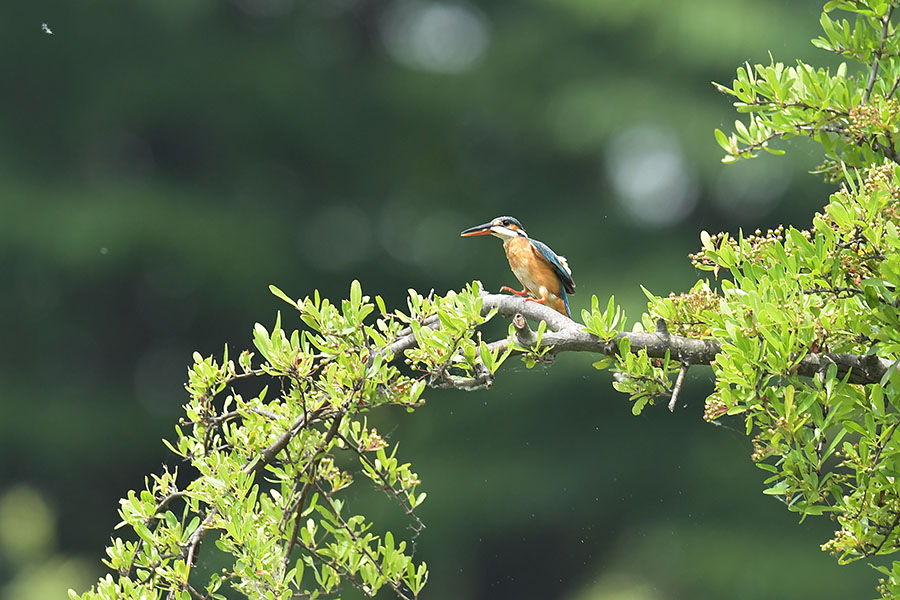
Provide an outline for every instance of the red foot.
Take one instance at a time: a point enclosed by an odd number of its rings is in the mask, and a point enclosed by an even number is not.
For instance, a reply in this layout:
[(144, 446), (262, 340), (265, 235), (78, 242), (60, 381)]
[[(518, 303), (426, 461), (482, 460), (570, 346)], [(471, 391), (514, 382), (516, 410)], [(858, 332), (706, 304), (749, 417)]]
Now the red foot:
[(547, 299), (545, 298), (538, 299), (530, 298), (525, 298), (525, 301), (530, 301), (535, 303), (544, 304), (546, 303)]
[(524, 296), (528, 293), (526, 289), (524, 289), (520, 291), (515, 290), (507, 286), (503, 286), (500, 288), (500, 292), (508, 291), (509, 292), (518, 296)]

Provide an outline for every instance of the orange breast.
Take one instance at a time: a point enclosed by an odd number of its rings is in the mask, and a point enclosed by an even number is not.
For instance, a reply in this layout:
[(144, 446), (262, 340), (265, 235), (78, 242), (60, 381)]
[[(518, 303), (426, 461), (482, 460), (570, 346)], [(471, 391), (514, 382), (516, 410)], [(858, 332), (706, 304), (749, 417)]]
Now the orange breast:
[[(559, 294), (561, 285), (559, 279), (551, 265), (539, 253), (526, 238), (518, 237), (505, 242), (504, 247), (511, 269), (517, 278), (529, 293), (536, 298), (546, 297), (548, 293), (555, 296)], [(545, 289), (543, 294), (541, 288)]]

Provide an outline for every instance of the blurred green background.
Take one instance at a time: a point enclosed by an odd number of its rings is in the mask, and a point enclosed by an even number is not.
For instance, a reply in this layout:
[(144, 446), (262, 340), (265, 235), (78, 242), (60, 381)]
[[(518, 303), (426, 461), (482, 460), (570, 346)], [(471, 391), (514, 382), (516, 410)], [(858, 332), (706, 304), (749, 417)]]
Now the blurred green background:
[[(831, 189), (807, 173), (820, 159), (812, 144), (792, 143), (789, 154), (723, 167), (711, 131), (734, 120), (733, 108), (709, 81), (729, 82), (743, 60), (831, 61), (807, 41), (817, 34), (820, 1), (614, 0), (247, 0), (152, 2), (34, 0), (7, 3), (0, 19), (0, 315), (0, 599), (62, 598), (67, 587), (83, 590), (102, 572), (99, 560), (116, 523), (117, 499), (165, 463), (176, 464), (160, 442), (179, 416), (189, 356), (247, 348), (254, 321), (270, 324), (283, 304), (267, 292), (271, 282), (297, 298), (317, 289), (334, 299), (344, 296), (353, 278), (391, 303), (403, 302), (407, 288), (443, 292), (479, 278), (491, 289), (515, 283), (496, 239), (460, 240), (458, 231), (503, 213), (518, 216), (532, 235), (568, 257), (578, 284), (574, 313), (613, 293), (634, 318), (645, 305), (639, 283), (660, 294), (686, 289), (699, 276), (685, 256), (697, 247), (699, 230), (751, 230), (783, 222), (806, 226)], [(566, 600), (763, 599), (826, 599), (874, 596), (875, 572), (862, 563), (843, 568), (817, 548), (835, 527), (825, 518), (803, 523), (766, 495), (739, 421), (720, 428), (700, 420), (711, 373), (694, 368), (675, 415), (658, 405), (637, 418), (588, 356), (563, 355), (551, 368), (505, 367), (490, 392), (429, 392), (427, 405), (413, 414), (386, 410), (372, 417), (418, 471), (430, 496), (420, 512), (429, 527), (415, 539), (417, 557), (432, 568), (427, 599), (557, 598)], [(360, 481), (356, 507), (408, 537), (400, 512)]]

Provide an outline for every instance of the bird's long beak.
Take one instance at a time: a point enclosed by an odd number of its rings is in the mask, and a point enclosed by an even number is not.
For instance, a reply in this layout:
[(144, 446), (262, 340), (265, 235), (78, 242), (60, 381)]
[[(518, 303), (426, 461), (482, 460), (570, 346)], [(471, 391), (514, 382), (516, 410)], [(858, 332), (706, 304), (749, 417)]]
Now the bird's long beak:
[(466, 237), (482, 235), (487, 235), (492, 234), (492, 230), (493, 224), (490, 222), (483, 224), (466, 229), (459, 234), (463, 237)]

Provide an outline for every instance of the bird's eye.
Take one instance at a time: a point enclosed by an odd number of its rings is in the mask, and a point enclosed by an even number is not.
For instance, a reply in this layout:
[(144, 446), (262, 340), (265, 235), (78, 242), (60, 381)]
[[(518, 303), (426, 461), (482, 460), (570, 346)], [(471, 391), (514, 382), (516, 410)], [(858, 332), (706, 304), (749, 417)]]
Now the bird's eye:
[(505, 219), (502, 221), (502, 225), (506, 226), (510, 225), (510, 221), (509, 219)]

